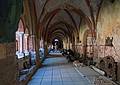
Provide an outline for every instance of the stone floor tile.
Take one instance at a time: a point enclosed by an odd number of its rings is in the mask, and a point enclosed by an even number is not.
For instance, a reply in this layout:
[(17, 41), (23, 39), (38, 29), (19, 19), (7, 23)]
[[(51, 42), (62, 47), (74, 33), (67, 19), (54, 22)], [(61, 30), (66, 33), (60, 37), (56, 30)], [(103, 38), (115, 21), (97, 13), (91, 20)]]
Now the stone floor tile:
[(63, 85), (74, 85), (74, 82), (63, 82)]
[(51, 85), (51, 82), (46, 81), (42, 81), (40, 85)]
[(51, 85), (63, 85), (61, 81), (55, 81), (51, 83), (53, 84)]
[(40, 85), (40, 83), (28, 83), (28, 85)]

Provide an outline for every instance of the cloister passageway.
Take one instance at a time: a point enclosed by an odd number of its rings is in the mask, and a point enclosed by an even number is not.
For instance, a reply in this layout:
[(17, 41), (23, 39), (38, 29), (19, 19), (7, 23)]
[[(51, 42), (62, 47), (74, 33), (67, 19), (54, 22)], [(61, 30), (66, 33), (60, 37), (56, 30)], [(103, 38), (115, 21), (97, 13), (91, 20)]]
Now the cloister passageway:
[(0, 0), (0, 69), (0, 85), (50, 85), (58, 84), (63, 85), (71, 84), (72, 85), (109, 85), (120, 84), (120, 0)]

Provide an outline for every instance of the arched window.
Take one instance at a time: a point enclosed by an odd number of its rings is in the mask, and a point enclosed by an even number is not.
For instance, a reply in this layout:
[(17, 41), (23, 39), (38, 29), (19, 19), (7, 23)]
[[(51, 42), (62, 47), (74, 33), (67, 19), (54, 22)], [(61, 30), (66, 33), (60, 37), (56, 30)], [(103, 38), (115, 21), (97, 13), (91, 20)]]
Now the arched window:
[(18, 26), (18, 30), (16, 32), (16, 39), (18, 43), (17, 47), (18, 45), (18, 50), (16, 52), (16, 56), (17, 54), (18, 58), (20, 58), (24, 57), (23, 48), (23, 44), (24, 30), (24, 25), (21, 19), (20, 20)]

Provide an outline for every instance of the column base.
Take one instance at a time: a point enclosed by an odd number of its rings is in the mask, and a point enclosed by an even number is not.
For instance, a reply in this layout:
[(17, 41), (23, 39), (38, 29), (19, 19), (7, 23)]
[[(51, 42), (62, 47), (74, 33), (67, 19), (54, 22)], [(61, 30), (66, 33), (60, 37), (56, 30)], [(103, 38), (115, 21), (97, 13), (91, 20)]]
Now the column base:
[(43, 65), (42, 64), (40, 60), (36, 60), (36, 67), (39, 68)]
[(25, 54), (22, 52), (17, 52), (16, 54), (18, 58), (19, 59), (25, 57)]

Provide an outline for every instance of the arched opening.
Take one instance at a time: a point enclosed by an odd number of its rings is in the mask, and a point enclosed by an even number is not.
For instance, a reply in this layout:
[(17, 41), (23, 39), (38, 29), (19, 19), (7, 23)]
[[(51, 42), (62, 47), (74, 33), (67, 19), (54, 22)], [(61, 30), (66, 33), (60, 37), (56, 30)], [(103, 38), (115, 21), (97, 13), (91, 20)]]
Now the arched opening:
[(16, 40), (18, 44), (16, 44), (16, 48), (19, 48), (17, 49), (16, 50), (16, 54), (18, 59), (21, 58), (25, 57), (24, 56), (23, 50), (24, 48), (23, 49), (23, 44), (24, 30), (24, 26), (22, 20), (20, 19), (18, 26), (18, 30), (16, 32)]
[(53, 38), (52, 45), (53, 45), (53, 49), (58, 50), (63, 48), (62, 40), (61, 42), (59, 39), (55, 38), (54, 40)]
[(24, 24), (21, 18), (18, 25), (18, 30), (16, 32), (16, 56), (17, 54), (18, 58), (22, 58), (26, 56), (29, 56), (29, 46), (28, 48), (29, 45), (28, 39), (29, 41), (29, 35), (28, 28), (25, 28)]
[(51, 53), (60, 53), (63, 48), (63, 41), (57, 38), (56, 38), (52, 39), (52, 40), (49, 46), (48, 47), (48, 52)]

